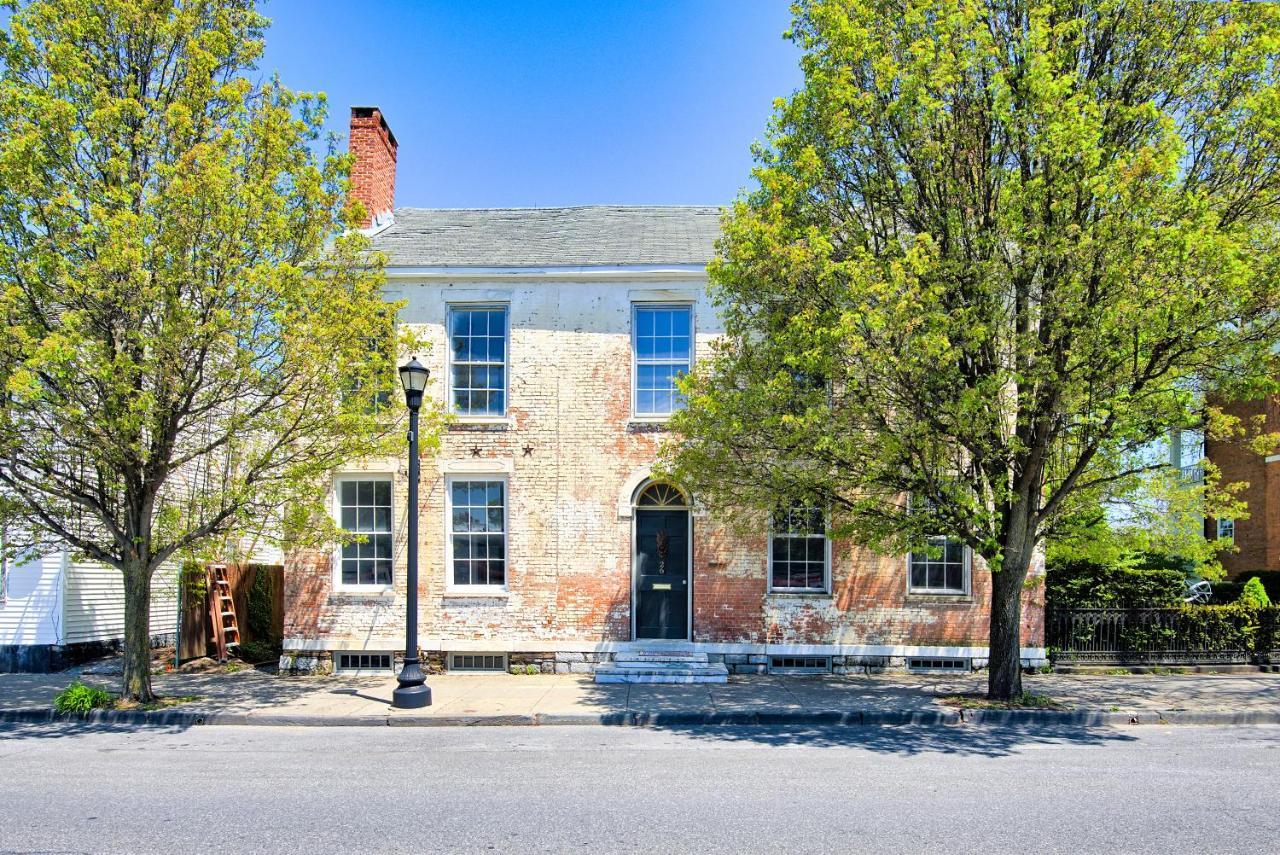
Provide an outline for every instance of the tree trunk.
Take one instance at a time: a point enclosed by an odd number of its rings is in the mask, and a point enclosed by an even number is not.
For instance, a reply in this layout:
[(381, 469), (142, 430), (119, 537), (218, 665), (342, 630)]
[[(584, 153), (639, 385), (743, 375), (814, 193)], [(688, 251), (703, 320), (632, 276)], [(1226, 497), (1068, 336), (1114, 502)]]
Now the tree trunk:
[(1021, 639), (1021, 619), (1022, 593), (1032, 557), (1030, 551), (1019, 550), (1013, 554), (1007, 555), (1000, 570), (992, 574), (992, 597), (989, 636), (988, 698), (994, 700), (1010, 700), (1022, 694)]
[(122, 698), (147, 703), (154, 700), (150, 677), (150, 632), (149, 623), (150, 611), (151, 573), (140, 563), (128, 567), (123, 571), (125, 599), (124, 658)]

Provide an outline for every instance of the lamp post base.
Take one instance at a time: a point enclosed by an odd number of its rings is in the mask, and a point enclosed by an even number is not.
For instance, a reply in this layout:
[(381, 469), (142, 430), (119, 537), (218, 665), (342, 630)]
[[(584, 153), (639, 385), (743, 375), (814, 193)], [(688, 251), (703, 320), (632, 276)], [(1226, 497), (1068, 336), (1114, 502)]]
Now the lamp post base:
[(393, 691), (392, 707), (402, 709), (416, 709), (430, 706), (432, 702), (432, 694), (430, 688), (424, 684), (419, 684), (415, 686), (401, 686)]
[(432, 705), (432, 694), (430, 689), (425, 683), (425, 678), (416, 659), (407, 659), (398, 678), (399, 686), (393, 692), (392, 707), (403, 709), (417, 709)]

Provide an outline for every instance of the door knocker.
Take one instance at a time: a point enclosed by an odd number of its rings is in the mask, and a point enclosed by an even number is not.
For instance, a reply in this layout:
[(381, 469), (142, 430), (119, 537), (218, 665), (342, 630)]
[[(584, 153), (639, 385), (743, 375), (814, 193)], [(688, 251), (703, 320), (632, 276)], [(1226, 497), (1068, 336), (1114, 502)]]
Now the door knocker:
[(656, 533), (656, 539), (657, 551), (659, 559), (658, 570), (659, 574), (665, 575), (666, 560), (669, 553), (669, 538), (666, 531), (664, 530)]

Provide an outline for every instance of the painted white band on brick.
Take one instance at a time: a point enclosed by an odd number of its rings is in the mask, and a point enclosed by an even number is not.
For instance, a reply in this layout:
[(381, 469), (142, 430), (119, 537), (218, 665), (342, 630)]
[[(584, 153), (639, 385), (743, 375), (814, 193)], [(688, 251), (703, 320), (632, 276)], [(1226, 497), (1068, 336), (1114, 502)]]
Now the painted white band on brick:
[[(948, 657), (988, 659), (989, 648), (985, 646), (960, 646), (738, 643), (679, 642), (677, 646), (711, 654), (787, 655), (882, 657)], [(633, 642), (584, 642), (540, 640), (452, 640), (432, 637), (421, 640), (421, 649), (429, 651), (473, 652), (575, 652), (616, 653), (660, 648), (662, 644), (649, 641)], [(353, 641), (323, 641), (312, 639), (290, 638), (284, 640), (283, 649), (296, 651), (319, 650), (363, 650), (366, 646)], [(1040, 660), (1046, 658), (1046, 649), (1042, 647), (1023, 647), (1020, 654), (1023, 659)], [(388, 644), (386, 639), (370, 639), (366, 647), (371, 650), (385, 650)]]

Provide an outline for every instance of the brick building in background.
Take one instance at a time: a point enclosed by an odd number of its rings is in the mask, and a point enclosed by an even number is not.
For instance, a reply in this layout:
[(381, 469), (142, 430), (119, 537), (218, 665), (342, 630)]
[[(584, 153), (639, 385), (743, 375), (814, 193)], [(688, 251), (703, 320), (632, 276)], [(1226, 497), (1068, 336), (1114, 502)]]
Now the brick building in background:
[[(1229, 578), (1233, 578), (1245, 573), (1280, 570), (1280, 454), (1260, 455), (1238, 441), (1226, 441), (1206, 439), (1205, 456), (1220, 469), (1223, 483), (1248, 482), (1240, 497), (1247, 503), (1249, 517), (1241, 520), (1207, 520), (1205, 536), (1234, 539), (1236, 552), (1222, 552), (1219, 557)], [(1265, 429), (1273, 432), (1280, 423), (1280, 395), (1222, 405), (1223, 411), (1238, 418), (1247, 427), (1251, 427), (1260, 416), (1265, 416)]]
[[(435, 664), (458, 669), (534, 664), (544, 671), (587, 671), (616, 654), (663, 641), (683, 642), (740, 672), (787, 666), (839, 670), (867, 667), (971, 667), (986, 662), (990, 577), (961, 546), (950, 544), (940, 557), (882, 556), (822, 536), (821, 514), (801, 509), (745, 540), (720, 527), (681, 491), (651, 479), (650, 471), (671, 410), (679, 405), (671, 380), (703, 354), (722, 329), (706, 292), (706, 269), (720, 225), (716, 207), (593, 206), (569, 208), (445, 210), (392, 208), (397, 143), (377, 108), (352, 110), (353, 194), (370, 208), (374, 246), (389, 256), (387, 298), (408, 301), (399, 321), (420, 327), (432, 349), (418, 358), (432, 370), (428, 395), (447, 402), (455, 416), (435, 458), (424, 457), (420, 525), (420, 621), (423, 652)], [(356, 460), (333, 476), (332, 510), (342, 526), (365, 533), (367, 542), (289, 557), (286, 567), (285, 669), (391, 670), (404, 640), (405, 459)], [(1023, 655), (1031, 663), (1044, 658), (1042, 586), (1026, 593)]]

